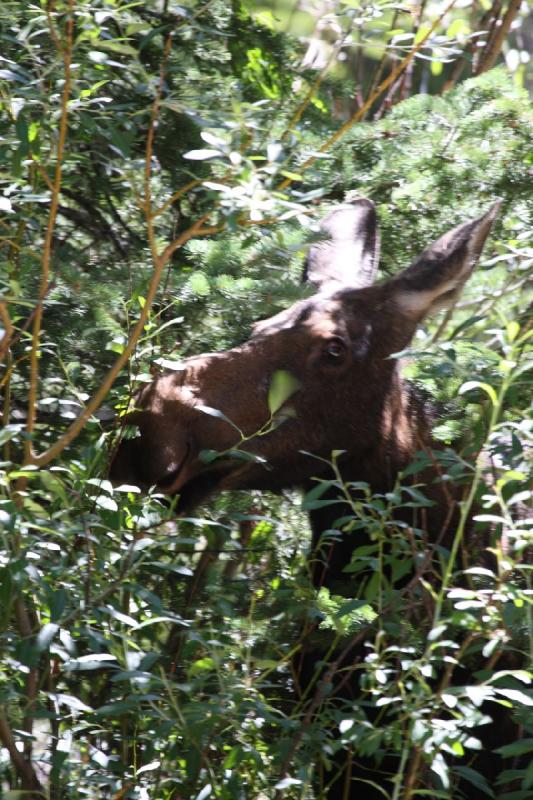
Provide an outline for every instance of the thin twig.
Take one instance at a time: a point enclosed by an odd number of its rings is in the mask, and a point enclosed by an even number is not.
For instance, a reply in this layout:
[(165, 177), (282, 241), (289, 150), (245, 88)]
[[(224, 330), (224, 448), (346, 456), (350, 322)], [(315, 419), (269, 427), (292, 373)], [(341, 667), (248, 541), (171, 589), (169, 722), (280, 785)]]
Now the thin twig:
[[(385, 48), (380, 61), (376, 69), (370, 85), (369, 96), (373, 95), (380, 81), (388, 58), (390, 58), (387, 47), (392, 43), (392, 39), (390, 36), (385, 44)], [(395, 29), (397, 25), (397, 21), (399, 13), (398, 9), (396, 7), (391, 24), (391, 30)]]
[[(202, 184), (203, 179), (193, 179), (171, 195), (172, 196), (159, 207), (152, 212), (151, 218), (154, 219), (163, 213), (179, 199), (192, 189)], [(221, 178), (217, 178), (217, 182), (223, 182)]]
[(146, 294), (146, 301), (138, 320), (132, 331), (123, 351), (109, 370), (101, 384), (79, 416), (53, 445), (41, 454), (32, 453), (28, 463), (43, 466), (56, 458), (79, 434), (87, 422), (102, 403), (115, 381), (118, 375), (130, 358), (143, 331), (165, 267), (169, 259), (174, 252), (193, 237), (199, 235), (199, 231), (208, 216), (204, 215), (167, 247), (161, 256), (157, 256), (151, 281)]
[(54, 193), (54, 184), (47, 173), (42, 164), (35, 160), (32, 153), (29, 158), (31, 158), (34, 166), (46, 184), (50, 192)]
[[(32, 310), (28, 317), (22, 325), (18, 327), (17, 332), (13, 329), (10, 340), (3, 338), (0, 343), (0, 360), (3, 358), (7, 350), (19, 341), (22, 335), (31, 325), (35, 317), (37, 310), (37, 304)], [(51, 281), (47, 287), (44, 295), (44, 299), (55, 285), (55, 281)]]

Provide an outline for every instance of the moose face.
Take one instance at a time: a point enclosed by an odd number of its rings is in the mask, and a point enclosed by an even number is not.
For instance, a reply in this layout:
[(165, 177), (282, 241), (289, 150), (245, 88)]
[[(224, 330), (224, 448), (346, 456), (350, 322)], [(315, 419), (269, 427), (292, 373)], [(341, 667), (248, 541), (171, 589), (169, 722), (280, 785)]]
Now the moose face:
[[(111, 479), (180, 496), (179, 511), (188, 510), (213, 492), (231, 489), (279, 489), (300, 484), (326, 470), (332, 450), (344, 450), (344, 469), (349, 478), (381, 482), (388, 470), (402, 466), (415, 449), (419, 427), (398, 371), (397, 361), (387, 357), (407, 346), (421, 318), (452, 301), (462, 288), (481, 250), (497, 209), (496, 205), (484, 217), (456, 228), (437, 241), (411, 267), (381, 285), (370, 286), (377, 268), (378, 240), (374, 208), (370, 202), (362, 199), (335, 209), (321, 224), (330, 239), (311, 248), (306, 268), (307, 278), (319, 287), (317, 294), (256, 325), (252, 336), (245, 344), (222, 353), (201, 355), (184, 361), (183, 368), (160, 376), (138, 393), (135, 410), (125, 421), (139, 428), (138, 438), (122, 440), (111, 467)], [(280, 375), (292, 383), (286, 401), (271, 414), (270, 389)]]

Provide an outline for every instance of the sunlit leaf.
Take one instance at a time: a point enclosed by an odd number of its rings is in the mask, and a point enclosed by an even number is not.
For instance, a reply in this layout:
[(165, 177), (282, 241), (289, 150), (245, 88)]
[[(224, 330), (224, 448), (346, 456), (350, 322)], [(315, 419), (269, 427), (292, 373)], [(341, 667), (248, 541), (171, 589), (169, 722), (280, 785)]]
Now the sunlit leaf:
[(273, 373), (270, 383), (268, 395), (268, 406), (271, 416), (275, 414), (293, 394), (301, 388), (301, 382), (291, 373), (285, 370), (278, 370)]
[(221, 151), (217, 150), (209, 149), (198, 149), (189, 151), (183, 154), (183, 158), (191, 160), (206, 160), (221, 157), (222, 155)]

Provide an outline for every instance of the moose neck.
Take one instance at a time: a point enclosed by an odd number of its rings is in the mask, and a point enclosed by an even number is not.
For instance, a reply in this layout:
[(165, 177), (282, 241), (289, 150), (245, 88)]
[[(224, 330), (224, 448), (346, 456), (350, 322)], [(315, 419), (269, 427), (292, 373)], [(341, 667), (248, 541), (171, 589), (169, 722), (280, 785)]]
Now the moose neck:
[[(390, 382), (376, 419), (375, 439), (369, 447), (346, 454), (339, 459), (338, 466), (346, 491), (355, 496), (352, 485), (361, 482), (368, 484), (371, 494), (380, 494), (391, 491), (395, 486), (399, 473), (413, 458), (417, 450), (432, 442), (425, 408), (412, 386), (401, 378), (398, 365), (394, 363), (389, 374)], [(331, 505), (325, 505), (311, 511), (310, 516), (313, 535), (312, 548), (316, 561), (312, 571), (316, 587), (325, 586), (336, 592), (348, 578), (343, 569), (349, 564), (354, 548), (371, 543), (368, 535), (363, 529), (353, 533), (340, 532), (328, 545), (325, 539), (330, 531), (338, 530), (337, 520), (353, 513), (348, 502), (339, 497), (339, 488), (333, 485), (323, 496), (323, 500), (339, 500)], [(305, 487), (308, 491), (317, 483), (310, 481)], [(405, 518), (405, 513), (399, 513), (398, 517)]]

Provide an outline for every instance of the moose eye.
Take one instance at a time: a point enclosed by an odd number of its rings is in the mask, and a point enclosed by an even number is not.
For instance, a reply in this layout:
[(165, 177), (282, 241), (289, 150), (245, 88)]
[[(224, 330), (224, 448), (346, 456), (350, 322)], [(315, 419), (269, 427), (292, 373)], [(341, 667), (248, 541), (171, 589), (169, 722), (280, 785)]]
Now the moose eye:
[(343, 357), (347, 349), (345, 344), (343, 340), (339, 337), (332, 337), (326, 344), (324, 351), (325, 356), (329, 359), (333, 361), (337, 360)]

